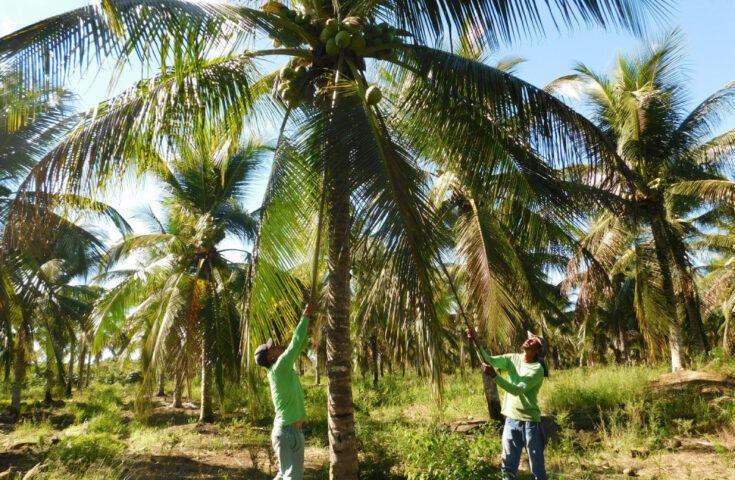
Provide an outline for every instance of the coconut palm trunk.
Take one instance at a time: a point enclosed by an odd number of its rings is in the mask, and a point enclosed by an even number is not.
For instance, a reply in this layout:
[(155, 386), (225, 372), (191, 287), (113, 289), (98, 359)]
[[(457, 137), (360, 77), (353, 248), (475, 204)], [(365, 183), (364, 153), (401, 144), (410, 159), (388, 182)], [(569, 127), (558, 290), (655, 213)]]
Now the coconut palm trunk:
[(78, 390), (81, 390), (84, 384), (84, 372), (85, 362), (87, 354), (87, 348), (86, 341), (82, 340), (82, 345), (80, 354), (79, 358), (78, 369), (78, 375), (77, 386)]
[(70, 342), (70, 351), (68, 367), (68, 379), (66, 386), (66, 396), (71, 398), (72, 394), (73, 375), (74, 367), (75, 340), (73, 337)]
[(158, 396), (160, 397), (165, 396), (165, 372), (162, 368), (159, 374), (159, 378), (157, 395)]
[(671, 303), (676, 298), (672, 279), (670, 266), (668, 257), (666, 253), (668, 251), (663, 222), (661, 215), (657, 214), (652, 214), (650, 221), (652, 235), (654, 240), (656, 256), (661, 273), (664, 295), (668, 300), (667, 304), (668, 316), (669, 343), (671, 356), (671, 367), (673, 372), (684, 368), (682, 355), (683, 345), (681, 327), (676, 314), (676, 310)]
[(172, 408), (182, 408), (182, 401), (183, 379), (183, 374), (179, 372), (174, 373), (174, 382), (173, 395)]
[(210, 352), (204, 335), (202, 339), (201, 364), (201, 389), (200, 412), (199, 423), (210, 423), (214, 420), (211, 395), (212, 389), (212, 366), (209, 358)]
[(708, 348), (699, 306), (695, 294), (695, 290), (694, 281), (685, 265), (680, 261), (679, 255), (674, 255), (675, 261), (674, 261), (680, 281), (680, 297), (686, 312), (687, 324), (695, 352), (700, 355), (706, 352)]
[[(347, 168), (330, 168), (331, 184), (329, 218), (330, 222), (329, 241), (329, 259), (328, 316), (326, 328), (327, 350), (326, 364), (328, 407), (328, 431), (330, 450), (330, 480), (349, 480), (358, 478), (358, 464), (354, 420), (351, 374), (350, 308), (350, 192), (348, 180)], [(329, 162), (326, 164), (334, 166), (338, 162)]]
[(732, 355), (733, 351), (733, 343), (731, 340), (731, 314), (730, 309), (723, 309), (724, 318), (725, 318), (723, 335), (722, 346), (724, 352), (728, 355)]
[(44, 399), (44, 404), (49, 404), (53, 401), (52, 390), (54, 380), (53, 363), (53, 356), (47, 355), (46, 363), (45, 368), (45, 375), (46, 381)]
[(11, 356), (13, 355), (14, 349), (13, 341), (12, 336), (11, 325), (9, 321), (7, 321), (2, 323), (6, 324), (5, 325), (5, 335), (6, 339), (5, 350), (3, 356), (5, 356), (4, 363), (4, 372), (3, 377), (5, 383), (9, 383), (10, 377)]
[(320, 385), (321, 383), (320, 366), (320, 360), (319, 349), (318, 344), (316, 349), (315, 347), (315, 359), (314, 363), (315, 373), (315, 385)]
[(371, 335), (370, 338), (371, 350), (372, 354), (371, 363), (373, 378), (373, 386), (377, 386), (378, 382), (379, 375), (378, 364), (378, 354), (377, 335)]
[(482, 375), (483, 381), (483, 387), (488, 409), (489, 417), (494, 420), (503, 421), (504, 418), (501, 412), (501, 406), (499, 394), (497, 386), (490, 376), (483, 373)]
[(26, 325), (24, 320), (21, 326), (21, 332), (15, 346), (14, 373), (14, 380), (12, 388), (11, 401), (11, 411), (16, 412), (20, 412), (20, 405), (22, 386), (25, 374), (26, 362), (26, 348), (25, 329)]

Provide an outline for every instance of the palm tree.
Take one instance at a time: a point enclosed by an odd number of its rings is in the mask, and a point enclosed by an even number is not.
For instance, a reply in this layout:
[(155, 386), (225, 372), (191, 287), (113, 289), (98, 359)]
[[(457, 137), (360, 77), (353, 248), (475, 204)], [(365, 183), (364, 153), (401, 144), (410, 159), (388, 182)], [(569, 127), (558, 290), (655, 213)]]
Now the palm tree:
[[(732, 316), (735, 309), (735, 267), (733, 263), (733, 245), (735, 221), (735, 213), (729, 200), (725, 204), (702, 215), (698, 220), (703, 226), (701, 235), (692, 245), (700, 251), (715, 255), (709, 261), (700, 267), (702, 273), (698, 283), (704, 292), (703, 301), (705, 316), (716, 320), (718, 326), (717, 333), (721, 330), (721, 345), (724, 352), (731, 356), (734, 346)], [(719, 190), (723, 190), (724, 185), (718, 185)], [(722, 203), (723, 197), (717, 202)]]
[[(132, 160), (137, 168), (152, 165), (151, 152), (164, 145), (171, 134), (182, 138), (193, 128), (188, 118), (205, 118), (238, 129), (244, 115), (262, 113), (292, 120), (280, 135), (269, 197), (264, 209), (261, 244), (266, 257), (285, 243), (266, 239), (275, 223), (273, 205), (309, 205), (307, 211), (291, 207), (310, 218), (325, 191), (329, 274), (329, 314), (326, 328), (327, 346), (328, 410), (332, 478), (356, 478), (358, 471), (350, 372), (350, 229), (352, 217), (373, 219), (360, 231), (382, 237), (390, 248), (377, 263), (398, 262), (404, 275), (403, 288), (425, 315), (429, 342), (435, 351), (434, 378), (441, 375), (440, 324), (435, 311), (430, 264), (436, 252), (425, 207), (426, 180), (415, 167), (430, 145), (468, 172), (500, 149), (520, 151), (538, 148), (546, 157), (573, 162), (582, 151), (600, 161), (607, 153), (595, 128), (556, 99), (507, 73), (429, 46), (448, 28), (458, 31), (470, 30), (491, 45), (543, 29), (542, 15), (536, 3), (523, 0), (492, 2), (487, 0), (409, 1), (306, 0), (292, 4), (296, 11), (271, 0), (260, 9), (212, 1), (152, 0), (104, 0), (101, 5), (82, 8), (47, 20), (0, 39), (0, 59), (11, 68), (33, 73), (33, 79), (63, 80), (67, 66), (114, 55), (123, 62), (134, 55), (160, 72), (94, 112), (36, 171), (38, 181), (77, 189), (85, 179), (98, 183), (123, 170)], [(547, 8), (553, 21), (572, 26), (580, 23), (621, 26), (640, 32), (650, 12), (661, 13), (661, 3), (626, 0), (594, 0), (575, 2), (557, 1)], [(380, 93), (366, 82), (366, 59), (404, 80), (378, 107)], [(292, 182), (289, 137), (295, 139), (298, 156), (304, 158), (316, 196)], [(261, 76), (254, 72), (254, 61), (267, 56), (288, 57), (288, 68)], [(247, 49), (251, 36), (271, 35), (275, 49)]]
[(200, 422), (213, 421), (212, 382), (216, 383), (219, 392), (223, 394), (225, 378), (236, 379), (238, 370), (239, 320), (237, 296), (233, 297), (233, 283), (244, 279), (245, 270), (240, 265), (229, 262), (222, 254), (221, 243), (228, 234), (250, 242), (255, 234), (256, 220), (240, 206), (238, 198), (244, 198), (264, 151), (253, 143), (244, 146), (203, 133), (200, 137), (181, 143), (177, 159), (159, 166), (159, 175), (168, 194), (165, 202), (167, 217), (161, 221), (149, 211), (148, 220), (158, 232), (126, 236), (108, 252), (106, 261), (108, 268), (118, 261), (138, 258), (139, 268), (114, 270), (106, 276), (123, 280), (115, 286), (97, 303), (94, 316), (98, 337), (95, 347), (99, 351), (112, 327), (142, 332), (143, 355), (145, 371), (142, 394), (149, 390), (156, 370), (164, 369), (164, 365), (173, 365), (175, 387), (180, 389), (182, 380), (189, 369), (187, 359), (199, 358), (202, 384)]
[[(47, 381), (46, 399), (50, 400), (54, 369), (60, 382), (64, 382), (63, 354), (66, 336), (73, 331), (75, 321), (83, 321), (94, 293), (77, 284), (78, 278), (93, 269), (101, 249), (101, 240), (81, 223), (92, 213), (94, 217), (111, 219), (121, 228), (127, 227), (114, 210), (88, 199), (76, 198), (85, 208), (64, 211), (59, 208), (62, 198), (57, 194), (18, 188), (38, 161), (76, 120), (72, 115), (73, 95), (59, 87), (39, 91), (28, 89), (22, 75), (1, 71), (0, 76), (0, 125), (0, 235), (2, 239), (2, 252), (0, 256), (0, 321), (3, 333), (1, 350), (7, 381), (11, 364), (15, 369), (11, 406), (16, 411), (20, 408), (21, 389), (26, 366), (34, 353), (32, 339), (39, 333), (46, 353)], [(75, 359), (70, 354), (70, 366)]]
[(682, 322), (686, 322), (694, 353), (703, 353), (707, 347), (691, 262), (691, 253), (687, 242), (696, 231), (696, 210), (705, 207), (706, 189), (725, 178), (724, 171), (735, 137), (731, 131), (717, 136), (714, 130), (735, 100), (735, 84), (725, 86), (689, 112), (680, 61), (681, 36), (675, 31), (637, 56), (619, 56), (611, 76), (598, 75), (583, 65), (576, 66), (577, 74), (557, 80), (549, 89), (565, 85), (577, 88), (592, 108), (594, 121), (615, 146), (623, 162), (608, 174), (589, 177), (592, 182), (620, 198), (619, 210), (600, 213), (581, 242), (581, 247), (569, 267), (570, 280), (582, 285), (578, 305), (584, 314), (606, 290), (610, 292), (611, 279), (615, 274), (630, 272), (636, 280), (636, 316), (649, 344), (668, 335), (673, 370), (683, 367), (683, 349)]
[[(61, 200), (55, 196), (44, 200), (38, 197), (30, 201), (22, 195), (14, 199), (14, 213), (26, 212), (26, 219), (42, 215), (47, 218), (24, 222), (12, 218), (4, 224), (5, 245), (3, 254), (6, 278), (11, 289), (8, 296), (8, 331), (15, 331), (13, 364), (15, 372), (11, 408), (18, 412), (25, 369), (33, 353), (34, 332), (43, 331), (47, 344), (47, 356), (50, 352), (55, 361), (58, 375), (63, 379), (63, 354), (64, 336), (70, 335), (74, 341), (73, 333), (76, 326), (85, 324), (97, 292), (77, 282), (89, 274), (97, 265), (103, 251), (102, 240), (82, 226), (54, 212), (54, 205)], [(79, 365), (81, 377), (86, 354), (85, 347), (80, 347)], [(104, 215), (119, 217), (113, 209), (107, 209)], [(75, 357), (70, 353), (70, 372)], [(47, 399), (50, 392), (49, 384), (47, 388)], [(97, 207), (107, 206), (91, 203)]]

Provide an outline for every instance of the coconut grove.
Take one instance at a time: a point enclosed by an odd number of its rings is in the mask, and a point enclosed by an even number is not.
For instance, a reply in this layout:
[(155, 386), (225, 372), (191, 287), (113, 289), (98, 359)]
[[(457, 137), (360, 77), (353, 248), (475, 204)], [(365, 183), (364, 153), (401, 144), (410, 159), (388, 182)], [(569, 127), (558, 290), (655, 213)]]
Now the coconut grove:
[[(208, 0), (68, 0), (69, 8), (49, 16), (40, 7), (31, 21), (4, 29), (0, 41), (0, 386), (0, 479), (178, 478), (482, 479), (735, 478), (735, 366), (731, 317), (735, 303), (733, 169), (735, 85), (724, 67), (711, 77), (691, 76), (691, 65), (712, 60), (716, 40), (701, 54), (701, 36), (687, 37), (686, 25), (705, 18), (714, 36), (731, 7), (711, 4), (680, 18), (688, 7), (673, 1), (385, 0), (222, 1)], [(569, 59), (594, 47), (614, 47), (604, 69), (577, 61), (541, 85), (523, 77), (524, 59), (495, 55), (516, 44), (592, 30), (615, 40), (567, 45)], [(18, 6), (7, 6), (8, 18), (32, 18)]]

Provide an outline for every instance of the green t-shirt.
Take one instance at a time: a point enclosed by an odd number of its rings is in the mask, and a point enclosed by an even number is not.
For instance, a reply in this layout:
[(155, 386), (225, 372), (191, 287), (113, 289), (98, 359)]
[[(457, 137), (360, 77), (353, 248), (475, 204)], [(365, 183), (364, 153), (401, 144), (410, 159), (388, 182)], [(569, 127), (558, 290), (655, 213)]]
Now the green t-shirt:
[(543, 368), (539, 362), (525, 363), (523, 354), (508, 354), (496, 356), (491, 356), (482, 348), (482, 353), (487, 363), (498, 369), (507, 371), (507, 380), (499, 375), (494, 378), (495, 383), (505, 391), (502, 410), (502, 415), (516, 420), (537, 422), (542, 421), (538, 404), (538, 394), (542, 385), (544, 377)]
[(306, 317), (301, 317), (300, 321), (295, 330), (290, 343), (284, 352), (268, 370), (268, 378), (271, 389), (271, 394), (276, 414), (274, 424), (278, 427), (291, 424), (305, 418), (304, 395), (298, 376), (293, 367), (296, 360), (306, 345), (308, 337), (307, 329), (310, 320)]

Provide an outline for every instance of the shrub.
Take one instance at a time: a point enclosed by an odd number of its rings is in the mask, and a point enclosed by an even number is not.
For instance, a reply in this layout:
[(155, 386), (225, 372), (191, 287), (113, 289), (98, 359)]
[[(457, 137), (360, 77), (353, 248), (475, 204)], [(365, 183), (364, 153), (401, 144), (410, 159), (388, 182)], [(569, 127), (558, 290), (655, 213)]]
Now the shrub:
[(119, 407), (115, 407), (91, 418), (89, 424), (89, 431), (92, 432), (109, 433), (124, 437), (129, 434), (129, 427), (127, 419), (123, 417)]
[(53, 460), (58, 460), (65, 463), (74, 462), (86, 464), (91, 464), (103, 460), (110, 461), (124, 450), (125, 447), (123, 443), (112, 435), (107, 433), (90, 433), (92, 434), (82, 435), (65, 439), (49, 451), (49, 458)]
[(495, 459), (502, 450), (501, 437), (494, 427), (486, 426), (476, 430), (475, 435), (467, 435), (442, 431), (436, 431), (423, 434), (408, 433), (411, 452), (407, 455), (405, 472), (409, 480), (483, 480), (500, 478), (500, 471), (495, 463)]

